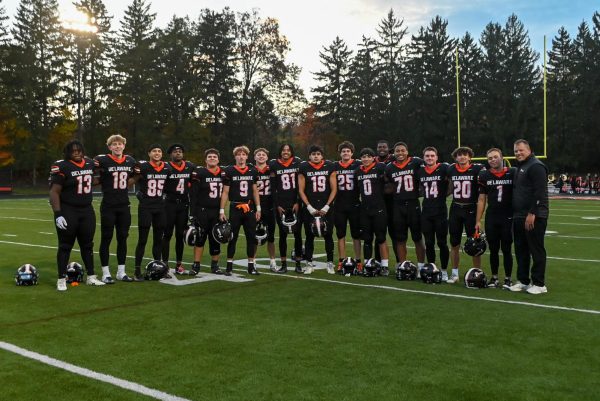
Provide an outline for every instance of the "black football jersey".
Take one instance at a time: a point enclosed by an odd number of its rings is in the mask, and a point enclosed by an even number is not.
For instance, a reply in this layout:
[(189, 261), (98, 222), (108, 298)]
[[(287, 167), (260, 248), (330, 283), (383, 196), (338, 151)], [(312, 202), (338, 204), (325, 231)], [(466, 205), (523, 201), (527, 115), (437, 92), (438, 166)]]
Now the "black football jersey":
[(516, 169), (506, 167), (499, 173), (484, 169), (479, 172), (479, 191), (483, 194), (487, 194), (488, 212), (512, 212), (512, 202), (513, 180)]
[(262, 170), (255, 166), (257, 173), (257, 179), (256, 183), (260, 198), (261, 207), (267, 209), (272, 208), (273, 202), (273, 195), (271, 187), (271, 173), (270, 169), (267, 164)]
[(191, 202), (196, 206), (204, 208), (220, 208), (220, 204), (223, 185), (223, 177), (224, 171), (221, 167), (217, 167), (215, 171), (212, 171), (207, 168), (199, 165), (194, 171), (193, 176), (191, 195)]
[(479, 194), (478, 185), (478, 176), (483, 167), (481, 164), (475, 163), (468, 165), (465, 169), (461, 169), (458, 164), (454, 163), (448, 167), (448, 177), (451, 184), (452, 196), (452, 201), (457, 203), (466, 204), (477, 204)]
[(81, 162), (77, 163), (71, 160), (57, 160), (51, 167), (49, 181), (51, 185), (56, 184), (62, 186), (60, 197), (61, 205), (84, 206), (91, 205), (93, 198), (92, 189), (92, 185), (94, 174), (94, 163), (92, 159), (84, 157)]
[(237, 166), (233, 165), (225, 168), (223, 179), (223, 184), (229, 187), (229, 198), (230, 202), (247, 202), (253, 199), (253, 184), (256, 184), (258, 172), (255, 168), (247, 165), (242, 170)]
[(128, 155), (122, 155), (121, 159), (109, 154), (106, 155), (99, 155), (94, 158), (95, 172), (99, 178), (102, 189), (103, 195), (102, 203), (111, 206), (116, 206), (129, 205), (128, 186), (128, 179), (134, 175), (134, 169), (137, 161), (132, 157)]
[(383, 163), (387, 165), (388, 164), (395, 161), (395, 157), (394, 154), (390, 153), (385, 158), (381, 158), (378, 154), (375, 158), (375, 161)]
[(276, 206), (280, 206), (286, 208), (293, 206), (293, 204), (298, 202), (298, 173), (300, 165), (302, 161), (298, 157), (294, 157), (285, 162), (280, 159), (270, 161), (269, 166), (271, 181), (271, 188), (273, 195), (273, 200)]
[(367, 168), (361, 165), (356, 171), (355, 176), (355, 182), (360, 194), (361, 204), (362, 208), (379, 210), (380, 209), (385, 208), (384, 191), (385, 181), (385, 172), (386, 166), (382, 163), (376, 163), (374, 162)]
[(305, 160), (300, 166), (299, 173), (305, 177), (305, 188), (304, 192), (311, 206), (318, 210), (325, 206), (331, 193), (331, 189), (329, 177), (334, 170), (334, 163), (324, 161), (319, 164), (314, 164)]
[(172, 171), (165, 184), (165, 194), (167, 198), (187, 199), (188, 197), (191, 179), (196, 166), (192, 163), (188, 161), (182, 161), (180, 166), (171, 161), (167, 163)]
[(347, 163), (342, 163), (342, 161), (338, 161), (334, 163), (334, 169), (337, 174), (337, 193), (335, 202), (336, 206), (344, 208), (355, 206), (359, 203), (359, 193), (356, 187), (354, 178), (356, 169), (362, 164), (359, 160), (352, 159)]
[(135, 168), (135, 173), (140, 175), (141, 177), (138, 182), (139, 186), (139, 192), (141, 192), (142, 197), (140, 200), (140, 205), (147, 207), (163, 207), (164, 191), (166, 182), (171, 172), (171, 170), (168, 164), (164, 162), (160, 162), (160, 164), (155, 164), (152, 162), (144, 161), (140, 161)]
[(386, 176), (389, 182), (395, 183), (394, 200), (405, 201), (405, 200), (418, 199), (419, 195), (419, 188), (416, 174), (418, 170), (423, 163), (422, 159), (415, 157), (410, 157), (402, 163), (395, 161), (386, 165)]
[(446, 163), (438, 163), (430, 168), (430, 167), (423, 165), (418, 171), (417, 176), (419, 181), (421, 196), (423, 197), (422, 204), (423, 210), (428, 209), (439, 209), (445, 207), (448, 188), (448, 179), (447, 177), (449, 165)]

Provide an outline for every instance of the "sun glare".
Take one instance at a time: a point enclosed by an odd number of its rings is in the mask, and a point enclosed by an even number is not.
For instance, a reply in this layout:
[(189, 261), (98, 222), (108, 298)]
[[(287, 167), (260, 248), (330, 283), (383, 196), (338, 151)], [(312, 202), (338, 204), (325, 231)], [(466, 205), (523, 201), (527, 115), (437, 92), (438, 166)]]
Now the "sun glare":
[(94, 33), (98, 32), (98, 28), (95, 24), (95, 19), (91, 17), (86, 13), (78, 10), (75, 8), (67, 10), (61, 10), (61, 23), (64, 28), (68, 30), (81, 32)]

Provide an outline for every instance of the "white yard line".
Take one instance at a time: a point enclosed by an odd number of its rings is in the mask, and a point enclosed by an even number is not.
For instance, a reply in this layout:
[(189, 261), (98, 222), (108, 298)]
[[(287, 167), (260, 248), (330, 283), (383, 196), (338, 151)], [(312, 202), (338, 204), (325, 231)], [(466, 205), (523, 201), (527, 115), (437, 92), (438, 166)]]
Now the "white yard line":
[(13, 353), (42, 363), (53, 367), (65, 370), (71, 373), (75, 374), (106, 383), (147, 396), (155, 399), (167, 401), (190, 401), (187, 399), (169, 394), (158, 390), (147, 387), (137, 383), (115, 377), (114, 376), (101, 373), (62, 361), (36, 352), (31, 351), (6, 342), (0, 341), (0, 348)]

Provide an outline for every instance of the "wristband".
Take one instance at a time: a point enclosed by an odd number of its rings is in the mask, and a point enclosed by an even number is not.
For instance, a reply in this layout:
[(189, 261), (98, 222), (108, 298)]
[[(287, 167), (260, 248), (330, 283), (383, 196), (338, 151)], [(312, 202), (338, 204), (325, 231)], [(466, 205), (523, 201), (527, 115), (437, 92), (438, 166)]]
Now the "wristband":
[(329, 211), (330, 207), (327, 203), (325, 206), (323, 206), (321, 210), (325, 213), (327, 213)]
[(219, 214), (225, 214), (225, 210), (222, 208), (220, 209), (219, 210)]
[(309, 204), (307, 205), (307, 209), (312, 216), (316, 211), (316, 209)]
[(261, 206), (259, 205), (256, 206), (256, 211), (259, 212), (261, 212)]

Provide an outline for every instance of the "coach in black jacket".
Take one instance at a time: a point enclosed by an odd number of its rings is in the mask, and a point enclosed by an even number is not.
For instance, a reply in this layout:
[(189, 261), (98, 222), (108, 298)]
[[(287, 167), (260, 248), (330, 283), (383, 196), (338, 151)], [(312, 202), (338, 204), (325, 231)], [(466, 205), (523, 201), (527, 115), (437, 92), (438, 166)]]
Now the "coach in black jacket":
[[(517, 169), (514, 180), (513, 199), (513, 223), (515, 251), (518, 268), (517, 273), (518, 282), (510, 287), (510, 291), (526, 291), (531, 294), (540, 294), (548, 292), (545, 283), (546, 255), (544, 244), (544, 239), (549, 213), (549, 206), (547, 184), (548, 171), (546, 166), (534, 156), (528, 142), (522, 138), (514, 142), (514, 151), (517, 162)], [(530, 259), (534, 260), (530, 279)]]

